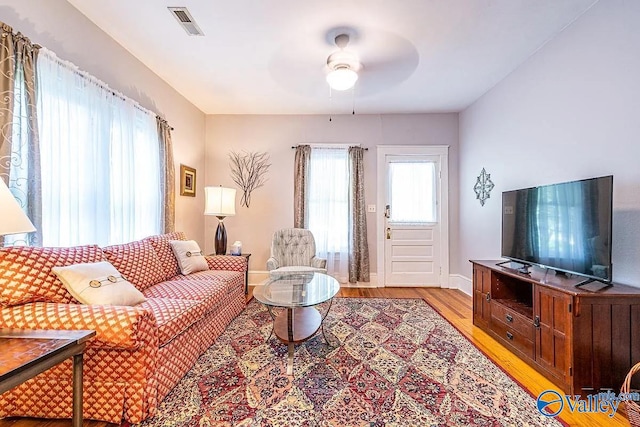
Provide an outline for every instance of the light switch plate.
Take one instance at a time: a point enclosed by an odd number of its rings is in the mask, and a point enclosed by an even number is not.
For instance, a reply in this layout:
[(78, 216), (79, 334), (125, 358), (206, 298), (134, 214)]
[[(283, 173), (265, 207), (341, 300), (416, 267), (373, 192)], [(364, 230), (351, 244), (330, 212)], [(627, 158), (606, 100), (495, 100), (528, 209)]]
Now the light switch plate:
[(368, 205), (367, 206), (367, 212), (374, 213), (376, 212), (376, 205), (372, 204)]

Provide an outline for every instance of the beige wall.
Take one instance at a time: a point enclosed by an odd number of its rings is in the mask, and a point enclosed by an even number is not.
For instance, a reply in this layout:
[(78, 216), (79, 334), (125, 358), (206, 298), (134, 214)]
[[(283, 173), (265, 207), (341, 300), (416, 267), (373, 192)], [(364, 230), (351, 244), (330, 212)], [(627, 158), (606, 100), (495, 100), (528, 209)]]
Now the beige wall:
[(179, 166), (182, 162), (198, 170), (197, 198), (176, 196), (176, 229), (185, 231), (188, 237), (204, 242), (204, 221), (202, 213), (204, 205), (202, 190), (204, 165), (205, 115), (67, 2), (63, 0), (0, 0), (0, 20), (26, 35), (33, 41), (53, 51), (62, 59), (70, 61), (108, 84), (112, 88), (136, 100), (143, 106), (165, 117), (174, 128), (173, 137), (176, 172), (176, 186), (178, 190)]
[[(293, 145), (301, 143), (358, 143), (370, 149), (365, 157), (367, 204), (376, 204), (376, 145), (450, 145), (450, 194), (451, 254), (457, 253), (458, 191), (458, 114), (356, 115), (335, 116), (330, 123), (326, 115), (252, 116), (206, 116), (67, 2), (63, 0), (0, 0), (0, 19), (26, 35), (33, 41), (53, 50), (60, 58), (70, 61), (151, 110), (165, 117), (174, 128), (173, 136), (176, 171), (176, 229), (185, 231), (187, 235), (205, 245), (207, 252), (214, 251), (212, 242), (217, 220), (202, 216), (204, 204), (203, 185), (222, 185), (235, 186), (229, 175), (228, 156), (229, 150), (266, 151), (270, 154), (272, 166), (265, 186), (255, 191), (250, 208), (240, 207), (238, 196), (237, 216), (226, 219), (230, 245), (235, 240), (243, 241), (245, 252), (252, 252), (251, 270), (264, 270), (272, 233), (275, 229), (291, 226), (293, 221)], [(178, 179), (180, 162), (198, 170), (196, 198), (180, 196)], [(368, 214), (369, 245), (373, 273), (376, 269), (375, 214)]]
[[(468, 259), (495, 259), (500, 256), (501, 216), (501, 191), (614, 174), (612, 255), (614, 282), (640, 287), (640, 169), (637, 164), (640, 156), (638, 109), (640, 105), (640, 56), (636, 54), (640, 41), (640, 1), (609, 0), (596, 4), (558, 36), (549, 42), (526, 62), (460, 115), (461, 176), (462, 181), (459, 254), (456, 268), (471, 281), (472, 269)], [(484, 207), (479, 206), (471, 186), (484, 166), (496, 186)]]
[[(265, 151), (269, 153), (272, 163), (265, 186), (252, 193), (250, 208), (241, 207), (237, 196), (237, 215), (225, 219), (229, 246), (237, 239), (243, 241), (243, 251), (252, 253), (250, 269), (254, 271), (265, 271), (273, 231), (280, 228), (293, 226), (293, 176), (294, 150), (290, 147), (302, 143), (340, 143), (359, 144), (370, 149), (365, 155), (365, 195), (367, 204), (376, 204), (376, 145), (449, 145), (451, 255), (457, 254), (458, 192), (458, 114), (354, 115), (334, 116), (330, 123), (327, 115), (212, 115), (207, 117), (206, 130), (206, 163), (205, 184), (236, 187), (230, 176), (228, 157), (230, 151)], [(368, 227), (368, 237), (372, 272), (376, 272), (376, 241), (375, 226), (377, 213), (367, 213)], [(207, 251), (212, 251), (217, 218), (206, 218), (205, 229)]]

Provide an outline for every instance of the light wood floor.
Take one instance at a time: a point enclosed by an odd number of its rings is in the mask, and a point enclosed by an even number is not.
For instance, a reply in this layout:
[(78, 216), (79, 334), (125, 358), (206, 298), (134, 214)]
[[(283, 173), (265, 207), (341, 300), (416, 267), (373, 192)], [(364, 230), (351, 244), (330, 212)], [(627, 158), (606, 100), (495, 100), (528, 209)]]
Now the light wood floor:
[[(387, 288), (381, 289), (343, 288), (338, 295), (342, 297), (416, 298), (422, 298), (429, 302), (435, 308), (473, 343), (535, 396), (547, 389), (559, 389), (521, 360), (512, 354), (485, 333), (472, 325), (472, 302), (470, 297), (460, 291), (452, 290), (416, 288)], [(590, 427), (611, 426), (630, 426), (627, 420), (619, 411), (613, 419), (601, 414), (594, 415), (578, 414), (572, 414), (566, 408), (560, 417), (571, 426), (586, 426)], [(5, 420), (0, 420), (0, 427), (65, 427), (71, 424), (69, 420), (46, 420), (13, 418)], [(85, 426), (96, 427), (115, 427), (115, 425), (102, 422), (90, 421), (85, 421)]]

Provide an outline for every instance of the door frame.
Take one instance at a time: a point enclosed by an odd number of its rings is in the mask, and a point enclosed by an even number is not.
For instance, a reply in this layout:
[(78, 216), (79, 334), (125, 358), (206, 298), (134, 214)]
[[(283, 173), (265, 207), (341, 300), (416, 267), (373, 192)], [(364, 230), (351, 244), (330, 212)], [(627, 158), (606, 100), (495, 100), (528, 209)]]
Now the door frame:
[(440, 178), (438, 182), (440, 198), (437, 209), (437, 213), (440, 220), (440, 235), (441, 283), (441, 288), (449, 288), (449, 216), (448, 165), (448, 145), (417, 145), (413, 146), (395, 145), (377, 145), (377, 207), (376, 211), (377, 271), (378, 287), (385, 287), (385, 260), (384, 256), (385, 250), (384, 216), (386, 193), (386, 155), (395, 155), (409, 156), (413, 155), (438, 157), (440, 166)]

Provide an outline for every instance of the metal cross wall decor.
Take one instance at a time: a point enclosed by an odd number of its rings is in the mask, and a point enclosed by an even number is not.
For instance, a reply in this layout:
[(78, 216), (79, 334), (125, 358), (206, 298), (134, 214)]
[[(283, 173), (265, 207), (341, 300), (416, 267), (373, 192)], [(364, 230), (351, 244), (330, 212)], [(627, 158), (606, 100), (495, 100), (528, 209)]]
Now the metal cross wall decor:
[(480, 201), (481, 206), (484, 206), (485, 202), (490, 196), (490, 191), (494, 188), (494, 184), (490, 178), (490, 174), (486, 173), (485, 168), (483, 168), (480, 174), (477, 178), (476, 184), (474, 186), (474, 190), (476, 194), (476, 198)]

